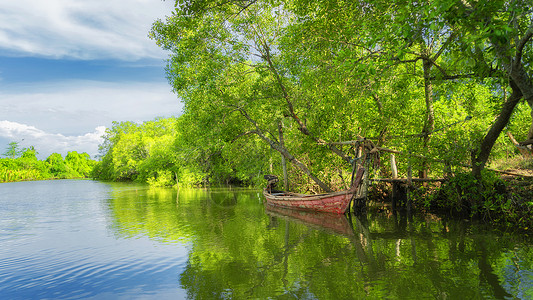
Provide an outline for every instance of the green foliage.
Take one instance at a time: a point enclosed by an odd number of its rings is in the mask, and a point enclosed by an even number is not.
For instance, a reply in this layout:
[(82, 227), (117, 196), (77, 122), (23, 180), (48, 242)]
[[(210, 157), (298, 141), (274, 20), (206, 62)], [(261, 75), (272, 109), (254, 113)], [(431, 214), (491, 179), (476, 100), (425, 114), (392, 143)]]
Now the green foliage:
[(20, 157), (14, 158), (6, 158), (0, 159), (0, 182), (8, 182), (32, 180), (40, 180), (56, 178), (87, 178), (96, 162), (90, 159), (90, 156), (86, 153), (79, 154), (75, 151), (69, 152), (64, 160), (60, 154), (56, 153), (51, 154), (44, 162), (37, 158), (37, 152), (33, 146), (22, 150)]
[(174, 176), (172, 172), (168, 170), (165, 170), (161, 171), (156, 171), (154, 175), (146, 180), (149, 185), (154, 186), (164, 187), (167, 186), (171, 186), (175, 184), (175, 180)]
[(90, 159), (89, 154), (85, 153), (79, 153), (75, 151), (70, 151), (72, 152), (68, 152), (65, 158), (65, 163), (68, 169), (70, 174), (79, 177), (88, 177), (91, 173), (93, 168), (96, 163), (96, 161)]
[(156, 186), (172, 186), (177, 184), (188, 186), (196, 186), (203, 182), (205, 175), (197, 160), (198, 151), (188, 145), (186, 140), (181, 139), (182, 129), (178, 126), (179, 118), (159, 119), (138, 124), (129, 122), (114, 123), (113, 127), (107, 130), (101, 147), (102, 159), (95, 167), (93, 171), (93, 177), (104, 180), (144, 182)]
[(48, 164), (50, 171), (54, 177), (59, 178), (67, 178), (68, 171), (67, 170), (67, 166), (61, 154), (56, 153), (52, 153), (46, 160), (47, 165)]
[(24, 149), (21, 149), (18, 142), (13, 141), (9, 143), (5, 153), (3, 155), (9, 158), (14, 159), (18, 156), (24, 152)]
[[(373, 139), (382, 146), (446, 161), (452, 166), (471, 164), (472, 153), (479, 153), (481, 143), (507, 95), (504, 69), (493, 70), (486, 65), (501, 58), (489, 48), (491, 43), (512, 34), (524, 34), (524, 24), (519, 23), (515, 29), (505, 25), (514, 12), (528, 12), (518, 4), (500, 1), (484, 6), (473, 7), (446, 0), (409, 3), (402, 1), (347, 2), (302, 0), (298, 1), (254, 1), (243, 7), (231, 2), (222, 2), (210, 5), (203, 1), (182, 1), (173, 16), (154, 22), (151, 37), (163, 48), (172, 52), (167, 67), (168, 80), (185, 105), (185, 113), (181, 118), (181, 140), (193, 147), (197, 163), (209, 165), (207, 182), (220, 182), (231, 177), (243, 182), (258, 184), (263, 173), (281, 173), (279, 154), (268, 149), (279, 143), (277, 125), (283, 123), (286, 149), (330, 186), (338, 190), (345, 184), (349, 166), (319, 142), (355, 140), (359, 135)], [(426, 160), (398, 157), (400, 168), (404, 174), (408, 163), (419, 169), (429, 168), (433, 176), (441, 176), (443, 166)], [(295, 167), (289, 170), (293, 186), (311, 190), (314, 184)], [(529, 108), (520, 106), (509, 124), (510, 128), (524, 132), (523, 120)], [(510, 142), (498, 139), (492, 158), (499, 158), (508, 153)], [(489, 26), (480, 26), (483, 17), (496, 21)], [(430, 137), (421, 138), (419, 133), (432, 130)], [(432, 63), (427, 75), (422, 65), (427, 62)], [(354, 151), (348, 147), (339, 150), (346, 152)], [(464, 15), (468, 13), (476, 15), (473, 19)], [(426, 89), (429, 84), (431, 88), (429, 95)]]
[[(416, 2), (394, 1), (322, 1), (291, 0), (287, 1), (249, 1), (244, 6), (234, 2), (178, 1), (174, 15), (154, 23), (150, 35), (160, 47), (171, 52), (166, 69), (169, 82), (185, 105), (184, 114), (165, 125), (163, 119), (137, 124), (129, 122), (117, 123), (107, 132), (102, 149), (102, 161), (95, 169), (95, 176), (103, 179), (148, 182), (155, 185), (190, 185), (235, 183), (261, 186), (264, 173), (281, 174), (280, 153), (287, 152), (333, 189), (345, 188), (351, 166), (326, 146), (327, 142), (354, 140), (361, 136), (372, 139), (378, 145), (407, 153), (422, 154), (428, 158), (397, 156), (401, 176), (405, 176), (408, 164), (418, 171), (429, 170), (431, 176), (439, 177), (459, 173), (453, 190), (462, 189), (468, 194), (470, 189), (459, 183), (472, 181), (461, 176), (462, 168), (482, 152), (493, 151), (488, 161), (510, 156), (516, 151), (503, 135), (493, 145), (483, 144), (495, 119), (502, 113), (502, 105), (512, 91), (509, 81), (508, 57), (516, 53), (517, 41), (528, 33), (530, 10), (522, 1), (464, 2), (441, 0)], [(521, 103), (514, 110), (506, 129), (525, 139), (531, 119), (530, 108)], [(300, 167), (288, 166), (291, 186), (304, 190), (319, 191)], [(353, 157), (355, 150), (349, 145), (335, 148)], [(521, 56), (525, 60), (532, 56), (531, 47), (525, 47)], [(281, 145), (278, 129), (282, 123), (285, 145)], [(382, 165), (380, 173), (387, 174), (389, 167)], [(531, 65), (522, 64), (527, 73)]]
[(433, 209), (450, 211), (470, 215), (474, 215), (491, 218), (495, 212), (500, 213), (510, 210), (510, 200), (506, 195), (506, 185), (499, 177), (492, 172), (483, 172), (481, 180), (470, 173), (458, 173), (445, 184), (434, 197), (430, 203)]

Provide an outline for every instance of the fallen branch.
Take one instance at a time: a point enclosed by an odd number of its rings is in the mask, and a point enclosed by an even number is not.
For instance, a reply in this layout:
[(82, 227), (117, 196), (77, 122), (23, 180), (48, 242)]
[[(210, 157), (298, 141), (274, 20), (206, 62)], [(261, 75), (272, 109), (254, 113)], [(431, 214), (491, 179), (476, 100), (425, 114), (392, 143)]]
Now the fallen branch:
[(525, 145), (533, 144), (533, 140), (528, 140), (518, 143), (511, 132), (507, 132), (508, 137), (515, 146), (524, 157), (530, 156), (532, 155), (531, 151), (532, 150)]

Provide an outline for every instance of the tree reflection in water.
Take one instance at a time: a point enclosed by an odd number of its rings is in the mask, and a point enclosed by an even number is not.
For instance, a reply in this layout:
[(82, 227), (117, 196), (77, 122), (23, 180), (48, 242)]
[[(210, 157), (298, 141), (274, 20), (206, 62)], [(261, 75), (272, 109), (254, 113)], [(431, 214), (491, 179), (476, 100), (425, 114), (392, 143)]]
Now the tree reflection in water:
[(180, 190), (164, 189), (147, 189), (136, 193), (121, 193), (110, 200), (114, 231), (123, 236), (147, 235), (164, 243), (184, 242), (190, 245), (189, 260), (184, 272), (179, 277), (179, 285), (188, 291), (188, 297), (196, 299), (231, 298), (279, 298), (357, 299), (362, 297), (410, 299), (425, 298), (448, 299), (497, 298), (533, 298), (531, 241), (512, 234), (502, 234), (492, 229), (464, 221), (442, 220), (430, 215), (414, 215), (370, 213), (364, 216), (341, 216), (274, 209), (263, 206), (260, 191), (243, 189)]

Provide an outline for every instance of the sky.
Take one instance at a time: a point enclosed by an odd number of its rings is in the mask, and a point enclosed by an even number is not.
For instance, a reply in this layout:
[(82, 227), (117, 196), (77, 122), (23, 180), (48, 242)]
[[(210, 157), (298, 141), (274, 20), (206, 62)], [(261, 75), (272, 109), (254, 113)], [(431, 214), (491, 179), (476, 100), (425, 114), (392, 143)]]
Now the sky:
[(18, 142), (21, 147), (35, 147), (41, 160), (55, 152), (65, 156), (68, 151), (86, 152), (93, 157), (98, 154), (98, 146), (106, 129), (111, 127), (113, 121), (126, 121), (141, 122), (163, 117), (177, 116), (181, 113), (182, 105), (167, 81), (164, 68), (169, 54), (161, 49), (148, 36), (152, 23), (157, 19), (163, 19), (173, 12), (174, 0), (17, 0), (0, 2), (0, 158), (11, 142)]

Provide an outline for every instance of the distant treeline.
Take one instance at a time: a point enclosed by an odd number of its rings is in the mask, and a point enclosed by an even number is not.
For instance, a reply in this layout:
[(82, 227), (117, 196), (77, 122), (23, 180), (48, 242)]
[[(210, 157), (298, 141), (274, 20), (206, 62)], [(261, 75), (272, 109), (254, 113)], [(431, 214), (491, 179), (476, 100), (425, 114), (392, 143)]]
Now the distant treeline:
[[(94, 168), (93, 175), (96, 179), (119, 181), (133, 181), (158, 186), (174, 186), (178, 181), (181, 185), (196, 186), (208, 182), (210, 167), (206, 166), (207, 160), (201, 158), (209, 153), (193, 147), (189, 142), (189, 138), (183, 135), (183, 127), (178, 125), (180, 119), (174, 118), (158, 118), (158, 119), (140, 124), (132, 122), (114, 122), (112, 128), (106, 130), (103, 144), (99, 147), (103, 158)], [(226, 178), (222, 174), (216, 178)]]
[(96, 162), (90, 158), (89, 154), (85, 153), (79, 153), (75, 151), (68, 152), (64, 159), (61, 154), (55, 153), (51, 154), (46, 160), (39, 160), (37, 157), (37, 152), (34, 147), (18, 150), (18, 144), (15, 142), (11, 142), (5, 154), (6, 158), (0, 158), (0, 182), (9, 182), (33, 180), (56, 179), (79, 178), (84, 178), (89, 177)]

